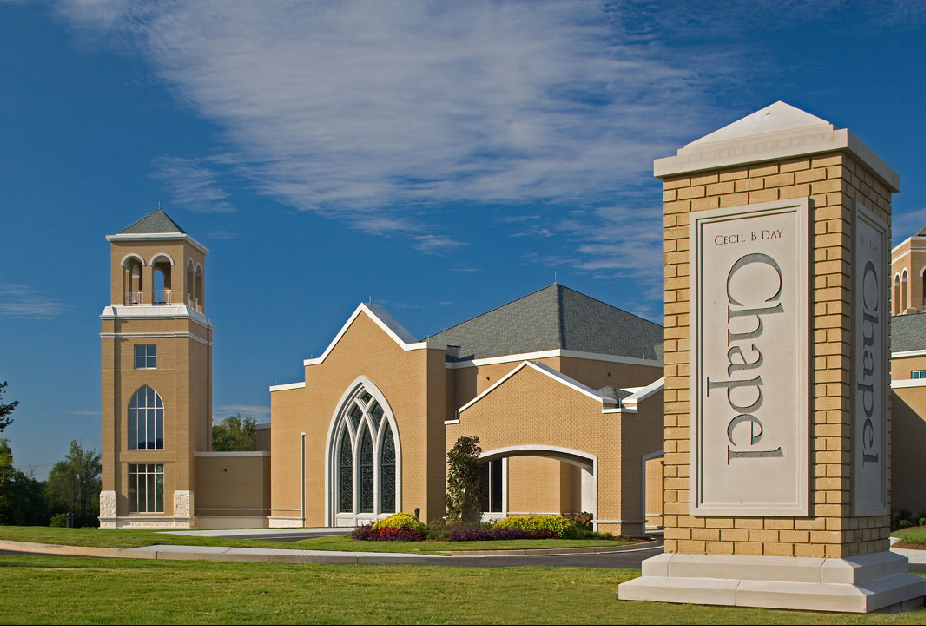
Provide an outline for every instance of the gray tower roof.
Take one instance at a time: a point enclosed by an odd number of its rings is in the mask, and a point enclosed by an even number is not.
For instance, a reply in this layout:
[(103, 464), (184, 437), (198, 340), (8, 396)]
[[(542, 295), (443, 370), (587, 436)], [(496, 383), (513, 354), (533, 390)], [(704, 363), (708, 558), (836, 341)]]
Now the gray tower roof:
[(119, 234), (153, 234), (172, 233), (185, 234), (185, 231), (175, 222), (159, 207), (154, 211), (122, 230)]
[(448, 345), (447, 361), (455, 361), (559, 349), (661, 361), (663, 354), (663, 328), (659, 325), (558, 284), (554, 284), (431, 336), (432, 340)]

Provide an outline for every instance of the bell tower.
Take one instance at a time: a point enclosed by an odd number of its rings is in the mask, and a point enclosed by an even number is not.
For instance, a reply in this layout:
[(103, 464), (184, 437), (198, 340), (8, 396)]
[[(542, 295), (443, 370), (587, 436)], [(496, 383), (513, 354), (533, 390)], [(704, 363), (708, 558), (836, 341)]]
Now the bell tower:
[(208, 250), (184, 231), (160, 207), (116, 234), (107, 236), (110, 246), (111, 300), (102, 312), (103, 488), (100, 498), (100, 522), (102, 528), (194, 527), (194, 454), (211, 448), (212, 382), (212, 326), (205, 314), (204, 267)]

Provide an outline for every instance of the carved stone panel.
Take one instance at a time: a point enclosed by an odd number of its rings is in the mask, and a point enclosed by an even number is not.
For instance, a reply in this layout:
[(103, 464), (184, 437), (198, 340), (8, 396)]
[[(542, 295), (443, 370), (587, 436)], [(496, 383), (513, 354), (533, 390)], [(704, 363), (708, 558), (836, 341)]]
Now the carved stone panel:
[(809, 428), (810, 420), (809, 199), (796, 199), (691, 213), (691, 504), (691, 515), (760, 516), (806, 515), (809, 507)]
[(853, 369), (852, 392), (853, 399), (852, 464), (852, 506), (854, 515), (884, 515), (888, 513), (887, 500), (887, 397), (889, 385), (888, 325), (889, 321), (888, 292), (890, 288), (889, 253), (887, 227), (868, 210), (856, 202), (855, 216), (853, 278)]

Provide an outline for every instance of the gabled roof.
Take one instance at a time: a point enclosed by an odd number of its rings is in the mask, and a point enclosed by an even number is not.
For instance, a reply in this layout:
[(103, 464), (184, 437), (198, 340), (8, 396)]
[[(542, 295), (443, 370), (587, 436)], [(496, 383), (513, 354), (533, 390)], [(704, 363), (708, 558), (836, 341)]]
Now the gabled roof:
[(427, 348), (430, 342), (426, 341), (419, 342), (400, 324), (378, 305), (361, 303), (346, 322), (321, 356), (304, 360), (304, 365), (317, 365), (323, 362), (332, 351), (359, 315), (363, 312), (399, 346), (405, 351), (417, 350)]
[(899, 315), (891, 318), (891, 353), (926, 350), (926, 312), (920, 313)]
[(185, 234), (185, 231), (159, 207), (156, 210), (143, 217), (121, 231), (119, 234), (155, 234), (170, 233)]
[(448, 345), (447, 360), (451, 362), (551, 350), (565, 350), (660, 361), (662, 357), (663, 328), (659, 325), (558, 284), (554, 284), (433, 335), (428, 339)]

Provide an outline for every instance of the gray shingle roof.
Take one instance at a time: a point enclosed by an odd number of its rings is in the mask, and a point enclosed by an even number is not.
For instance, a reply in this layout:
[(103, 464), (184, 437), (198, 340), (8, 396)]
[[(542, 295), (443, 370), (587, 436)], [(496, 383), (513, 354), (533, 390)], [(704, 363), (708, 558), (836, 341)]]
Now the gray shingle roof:
[(914, 314), (909, 314), (894, 316), (891, 320), (891, 352), (898, 352), (920, 350), (926, 350), (926, 312)]
[(602, 302), (561, 285), (554, 284), (431, 336), (432, 341), (448, 344), (447, 360), (453, 361), (559, 349), (655, 360), (662, 360), (663, 328), (659, 325)]
[(121, 231), (120, 234), (150, 234), (173, 233), (185, 234), (185, 231), (175, 222), (159, 207), (159, 208), (140, 219)]

